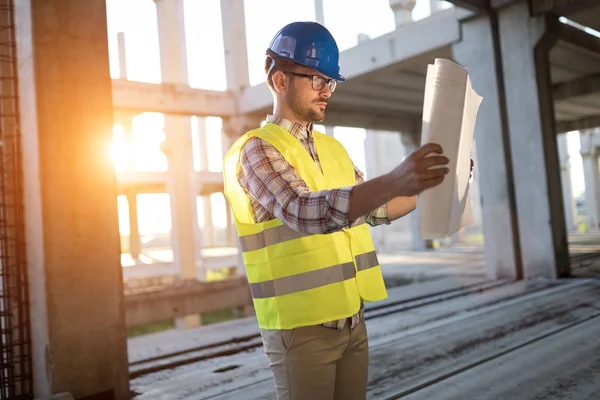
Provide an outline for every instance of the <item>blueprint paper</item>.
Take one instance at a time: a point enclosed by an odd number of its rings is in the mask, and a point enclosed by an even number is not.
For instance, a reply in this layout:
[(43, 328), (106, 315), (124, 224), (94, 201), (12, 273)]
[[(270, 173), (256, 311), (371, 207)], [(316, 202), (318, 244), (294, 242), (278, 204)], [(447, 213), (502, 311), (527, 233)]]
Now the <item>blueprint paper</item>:
[(417, 205), (419, 209), (420, 231), (421, 239), (442, 239), (452, 236), (462, 228), (473, 223), (471, 204), (469, 179), (470, 173), (470, 159), (473, 144), (476, 119), (482, 99), (473, 89), (466, 68), (449, 60), (437, 58), (433, 65), (428, 65), (426, 80), (422, 122), (421, 144), (436, 143), (442, 146), (444, 154), (451, 161), (447, 166), (450, 171), (446, 176), (443, 183), (418, 195)]

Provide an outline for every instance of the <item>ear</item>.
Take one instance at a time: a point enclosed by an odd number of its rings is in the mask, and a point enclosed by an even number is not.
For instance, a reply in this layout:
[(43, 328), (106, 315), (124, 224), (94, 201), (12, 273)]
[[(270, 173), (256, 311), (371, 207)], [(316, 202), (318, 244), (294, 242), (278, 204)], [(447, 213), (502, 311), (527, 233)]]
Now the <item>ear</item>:
[(288, 89), (289, 81), (287, 75), (280, 71), (277, 71), (273, 74), (272, 79), (273, 85), (276, 92), (282, 94), (286, 93)]

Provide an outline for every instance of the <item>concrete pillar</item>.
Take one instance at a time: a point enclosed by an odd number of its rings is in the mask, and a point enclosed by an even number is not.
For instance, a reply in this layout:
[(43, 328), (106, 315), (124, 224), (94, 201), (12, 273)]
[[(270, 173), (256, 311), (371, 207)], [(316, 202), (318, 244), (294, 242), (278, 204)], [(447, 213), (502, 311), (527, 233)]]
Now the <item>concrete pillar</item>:
[[(204, 228), (202, 231), (203, 245), (206, 247), (210, 247), (214, 246), (215, 237), (213, 220), (212, 217), (212, 213), (211, 196), (208, 194), (202, 196), (204, 223)], [(198, 137), (200, 152), (200, 171), (209, 171), (208, 153), (208, 146), (206, 124), (206, 120), (202, 117), (198, 117)]]
[(463, 40), (453, 46), (454, 59), (468, 68), (473, 87), (484, 99), (480, 107), (475, 132), (477, 152), (479, 158), (485, 162), (476, 163), (480, 186), (483, 230), (485, 243), (486, 273), (489, 277), (497, 278), (516, 279), (522, 277), (516, 207), (514, 191), (514, 180), (509, 142), (505, 100), (502, 88), (502, 70), (496, 63), (498, 56), (495, 52), (495, 46), (498, 50), (499, 42), (493, 38), (494, 20), (487, 16), (481, 16), (462, 23)]
[[(227, 88), (237, 95), (250, 85), (249, 80), (248, 59), (246, 43), (246, 34), (244, 0), (221, 0), (221, 9), (225, 55)], [(235, 140), (249, 130), (259, 127), (264, 116), (247, 116), (237, 115), (230, 118), (223, 119), (223, 136), (222, 141), (224, 154)], [(238, 275), (245, 275), (245, 268), (238, 246), (237, 269)], [(234, 244), (239, 246), (236, 233)], [(231, 229), (228, 234), (234, 235), (235, 229)]]
[(429, 1), (430, 7), (430, 13), (433, 14), (436, 12), (443, 10), (442, 1), (440, 0), (431, 0)]
[(135, 144), (133, 132), (133, 122), (134, 114), (124, 113), (115, 113), (115, 123), (122, 126), (124, 135), (125, 143), (127, 147), (128, 162), (127, 167), (128, 170), (131, 171), (135, 170)]
[[(420, 221), (419, 210), (417, 209), (410, 214), (409, 213), (411, 237), (411, 249), (414, 251), (421, 251), (433, 249), (433, 240), (425, 240), (421, 239), (420, 228)], [(404, 146), (405, 150), (405, 155), (411, 154), (413, 152), (418, 148), (418, 143), (416, 140), (417, 135), (415, 134), (411, 135), (407, 133), (401, 135), (401, 142)]]
[[(172, 232), (173, 262), (178, 266), (183, 279), (197, 279), (196, 263), (197, 259), (194, 232), (193, 221), (197, 220), (195, 212), (196, 204), (191, 182), (195, 175), (193, 167), (193, 160), (191, 138), (191, 118), (179, 116), (165, 115), (165, 128), (166, 140), (163, 147), (167, 156), (169, 169), (167, 185), (170, 197), (172, 224)], [(162, 82), (188, 85), (188, 81), (184, 16), (184, 0), (155, 0), (157, 10)], [(193, 315), (177, 321), (178, 327), (192, 327), (200, 324), (199, 316)]]
[(482, 223), (481, 196), (480, 183), (479, 162), (480, 164), (477, 148), (477, 140), (474, 140), (474, 144), (472, 154), (472, 158), (474, 163), (474, 167), (472, 173), (473, 178), (470, 186), (472, 203), (472, 209), (474, 220), (474, 226), (478, 227), (482, 227)]
[(557, 37), (550, 32), (550, 18), (531, 18), (527, 3), (517, 3), (499, 11), (499, 26), (504, 74), (504, 79), (513, 171), (518, 171), (515, 175), (515, 191), (518, 214), (524, 276), (554, 278), (570, 275), (570, 262), (561, 186), (550, 70), (549, 52)]
[(141, 251), (141, 238), (139, 230), (138, 212), (137, 203), (137, 194), (135, 191), (131, 191), (127, 194), (128, 210), (128, 214), (130, 230), (129, 244), (131, 257), (138, 263)]
[(394, 12), (396, 27), (409, 22), (413, 21), (412, 15), (412, 11), (416, 5), (416, 0), (390, 0), (390, 6)]
[(60, 392), (70, 392), (74, 398), (108, 398), (120, 400), (130, 399), (123, 287), (118, 224), (116, 173), (108, 152), (113, 135), (112, 85), (110, 75), (105, 0), (64, 2), (59, 0), (33, 1), (23, 0), (14, 3), (18, 67), (20, 120), (21, 124), (26, 252), (29, 279), (31, 328), (31, 358), (33, 363), (34, 397), (49, 397)]
[(567, 135), (564, 133), (558, 135), (557, 142), (558, 140), (558, 149), (561, 172), (561, 181), (564, 209), (565, 217), (567, 229), (570, 231), (574, 231), (578, 228), (577, 219), (577, 211), (572, 189), (570, 160), (568, 148)]
[(320, 24), (324, 26), (324, 11), (323, 0), (315, 0), (315, 21)]
[(323, 132), (329, 136), (334, 137), (334, 127), (332, 126), (327, 125), (326, 127), (325, 125), (325, 132)]
[(585, 207), (588, 230), (592, 231), (596, 231), (600, 230), (600, 184), (599, 155), (598, 150), (594, 145), (593, 135), (595, 130), (589, 130), (580, 133), (581, 151), (584, 172), (585, 186)]
[(126, 54), (125, 33), (123, 32), (118, 32), (117, 37), (118, 48), (119, 64), (119, 79), (127, 80), (127, 59)]
[[(366, 130), (365, 141), (364, 139), (365, 162), (365, 171), (364, 171), (366, 179), (373, 179), (381, 174), (378, 161), (380, 159), (379, 148), (377, 138), (377, 132), (370, 130)], [(381, 252), (385, 252), (387, 249), (385, 245), (384, 232), (385, 227), (377, 227), (377, 229), (370, 229), (372, 238), (376, 249)], [(333, 128), (332, 130), (331, 136), (333, 136)]]
[[(515, 245), (507, 240), (515, 237), (514, 227), (518, 225), (518, 234), (523, 277), (542, 277), (553, 278), (569, 275), (569, 256), (561, 189), (548, 55), (556, 35), (547, 35), (549, 19), (530, 17), (526, 3), (517, 3), (497, 11), (497, 23), (493, 15), (491, 27), (486, 16), (463, 24), (463, 41), (456, 47), (459, 61), (471, 68), (474, 87), (483, 95), (487, 108), (482, 106), (478, 120), (477, 136), (480, 155), (490, 165), (484, 168), (497, 171), (486, 171), (481, 164), (484, 219), (486, 225), (485, 209), (490, 207), (489, 201), (498, 202), (490, 206), (499, 206), (497, 213), (486, 220), (492, 225), (485, 229), (487, 249), (503, 250), (497, 257), (513, 260)], [(514, 186), (514, 199), (518, 216), (518, 224), (513, 219), (512, 193), (498, 193), (505, 190), (504, 182)], [(488, 146), (497, 136), (498, 129), (506, 129), (508, 136), (494, 147)], [(496, 265), (493, 271), (500, 272), (504, 268), (495, 257), (489, 260)], [(498, 33), (499, 41), (490, 40), (493, 31)], [(496, 59), (491, 51), (495, 47), (501, 57)], [(483, 187), (484, 179), (497, 188)], [(509, 152), (501, 156), (500, 143)], [(507, 264), (509, 276), (513, 265)], [(501, 72), (494, 77), (492, 71)], [(514, 178), (510, 175), (515, 170)], [(498, 179), (491, 179), (495, 174)]]
[(225, 53), (226, 73), (227, 88), (237, 94), (249, 86), (248, 58), (246, 44), (246, 34), (244, 0), (221, 0), (223, 35)]
[[(226, 198), (224, 197), (226, 218), (226, 247), (233, 247), (237, 246), (237, 233), (236, 229), (235, 222), (232, 211), (228, 202)], [(224, 131), (221, 131), (221, 144), (223, 159), (233, 144), (233, 142), (230, 137), (226, 135)], [(224, 192), (222, 195), (224, 196)]]
[[(138, 263), (141, 250), (141, 238), (139, 230), (139, 226), (137, 206), (137, 194), (134, 190), (127, 192), (126, 196), (128, 204), (128, 215), (130, 231), (129, 242), (130, 253), (132, 258)], [(128, 163), (127, 168), (130, 172), (135, 170), (135, 150), (133, 134), (133, 119), (134, 115), (129, 113), (117, 112), (115, 115), (115, 123), (121, 125), (123, 129), (128, 156)]]

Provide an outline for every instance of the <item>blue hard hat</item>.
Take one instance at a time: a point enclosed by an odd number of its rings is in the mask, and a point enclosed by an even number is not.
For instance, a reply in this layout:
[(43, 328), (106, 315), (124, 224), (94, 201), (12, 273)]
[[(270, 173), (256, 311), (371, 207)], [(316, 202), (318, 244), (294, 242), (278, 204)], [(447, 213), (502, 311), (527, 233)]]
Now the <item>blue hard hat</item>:
[(275, 59), (282, 58), (288, 59), (296, 63), (316, 70), (326, 76), (341, 82), (345, 82), (345, 78), (339, 73), (339, 50), (335, 40), (329, 31), (323, 26), (315, 22), (294, 22), (283, 27), (275, 36), (266, 52), (266, 54)]

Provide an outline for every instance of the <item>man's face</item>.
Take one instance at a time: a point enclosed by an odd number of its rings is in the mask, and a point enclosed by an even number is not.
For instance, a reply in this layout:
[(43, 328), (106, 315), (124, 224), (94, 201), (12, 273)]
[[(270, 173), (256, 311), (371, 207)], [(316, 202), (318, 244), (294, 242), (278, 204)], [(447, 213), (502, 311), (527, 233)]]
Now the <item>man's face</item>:
[[(311, 122), (320, 122), (324, 120), (326, 116), (326, 109), (329, 97), (331, 96), (331, 91), (326, 84), (322, 90), (314, 90), (311, 77), (300, 76), (287, 73), (290, 83), (289, 88), (283, 97), (288, 106), (301, 120)], [(309, 75), (317, 75), (327, 79), (327, 77), (312, 69), (302, 66), (295, 66), (290, 72)]]

